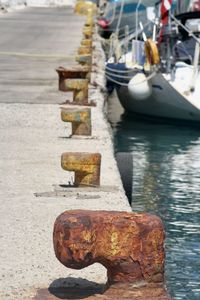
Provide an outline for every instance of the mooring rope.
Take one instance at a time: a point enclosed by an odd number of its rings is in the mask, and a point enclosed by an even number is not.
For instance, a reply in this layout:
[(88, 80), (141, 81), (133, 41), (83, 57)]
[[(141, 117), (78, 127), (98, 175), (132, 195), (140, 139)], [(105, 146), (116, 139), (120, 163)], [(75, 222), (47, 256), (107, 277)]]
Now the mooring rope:
[[(118, 81), (112, 78), (108, 75), (106, 73), (106, 76), (110, 81), (122, 86), (128, 86), (128, 83)], [(142, 83), (150, 80), (151, 79), (157, 74), (155, 70), (153, 73), (148, 76), (143, 80), (139, 81), (141, 82), (134, 83), (134, 85), (138, 85)], [(132, 75), (131, 79), (133, 77)], [(123, 78), (122, 76), (121, 78)]]

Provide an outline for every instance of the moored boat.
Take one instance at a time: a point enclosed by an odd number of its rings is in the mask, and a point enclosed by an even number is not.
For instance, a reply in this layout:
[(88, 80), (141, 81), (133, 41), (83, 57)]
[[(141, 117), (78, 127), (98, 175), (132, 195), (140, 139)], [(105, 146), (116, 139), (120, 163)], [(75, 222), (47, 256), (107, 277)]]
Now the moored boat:
[(129, 27), (129, 31), (135, 31), (135, 24), (134, 20), (137, 11), (141, 20), (144, 21), (147, 19), (147, 6), (154, 6), (157, 0), (146, 0), (142, 1), (130, 0), (108, 0), (106, 6), (102, 15), (98, 20), (99, 30), (100, 34), (105, 37), (109, 37), (113, 32), (119, 31), (119, 35), (123, 37), (125, 28), (127, 26)]
[[(200, 63), (199, 59), (200, 55), (200, 2), (194, 1), (189, 1), (186, 12), (174, 16), (174, 13), (170, 12), (172, 1), (168, 1), (169, 6), (165, 7), (166, 1), (162, 1), (161, 6), (161, 21), (155, 25), (152, 39), (146, 37), (142, 40), (133, 41), (140, 46), (139, 58), (134, 57), (134, 61), (130, 62), (128, 58), (132, 57), (133, 52), (127, 53), (122, 57), (121, 62), (124, 61), (122, 69), (116, 71), (118, 64), (108, 64), (106, 73), (110, 81), (114, 82), (119, 99), (126, 111), (137, 113), (153, 117), (158, 117), (182, 120), (196, 121), (200, 122)], [(173, 12), (180, 11), (180, 5), (175, 7)]]

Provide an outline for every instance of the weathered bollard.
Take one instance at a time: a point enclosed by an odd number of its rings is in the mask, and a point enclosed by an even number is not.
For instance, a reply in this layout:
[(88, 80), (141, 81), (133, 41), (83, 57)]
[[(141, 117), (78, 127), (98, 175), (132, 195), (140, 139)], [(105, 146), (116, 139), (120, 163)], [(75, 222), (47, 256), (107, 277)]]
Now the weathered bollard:
[(90, 39), (82, 39), (81, 44), (81, 45), (89, 47), (92, 47), (92, 40)]
[(92, 61), (92, 56), (91, 54), (87, 54), (85, 55), (79, 55), (75, 57), (77, 58), (75, 58), (78, 63), (79, 63), (83, 66), (87, 66), (91, 67)]
[(92, 47), (84, 46), (81, 45), (78, 49), (78, 55), (85, 55), (92, 54)]
[(60, 67), (56, 69), (57, 74), (58, 72), (59, 84), (59, 90), (62, 91), (66, 91), (66, 85), (65, 80), (68, 79), (86, 79), (90, 80), (90, 74), (91, 68), (87, 67), (83, 67), (79, 66), (81, 67), (76, 67), (66, 68)]
[(81, 186), (85, 187), (87, 186), (98, 187), (100, 184), (100, 174), (101, 158), (101, 154), (97, 153), (80, 153), (66, 152), (68, 153), (63, 153), (61, 157), (61, 165), (64, 170), (70, 171), (74, 171), (75, 173), (75, 180), (74, 182), (75, 186)]
[(96, 4), (90, 1), (77, 1), (77, 2), (74, 9), (75, 13), (77, 13), (81, 15), (92, 15), (96, 14), (97, 10), (97, 8)]
[(73, 92), (73, 102), (71, 103), (82, 105), (86, 105), (88, 102), (88, 86), (89, 82), (88, 79), (65, 79), (63, 82), (62, 87), (62, 91), (69, 92)]
[(99, 211), (73, 210), (62, 213), (55, 221), (53, 238), (55, 253), (59, 261), (67, 267), (77, 269), (81, 269), (97, 262), (102, 264), (107, 270), (108, 284), (121, 283), (138, 283), (142, 282), (151, 283), (163, 283), (164, 267), (164, 231), (162, 223), (159, 217), (153, 215), (145, 214), (110, 211)]
[(93, 27), (94, 25), (94, 20), (93, 15), (87, 14), (85, 25), (85, 26), (89, 26)]
[(92, 128), (91, 125), (91, 109), (89, 108), (78, 109), (74, 108), (61, 108), (61, 117), (62, 121), (67, 122), (71, 122), (72, 124), (72, 135), (84, 135), (88, 136), (91, 135)]
[(93, 34), (93, 27), (89, 26), (84, 26), (83, 31), (82, 29), (83, 34), (86, 39), (91, 38)]

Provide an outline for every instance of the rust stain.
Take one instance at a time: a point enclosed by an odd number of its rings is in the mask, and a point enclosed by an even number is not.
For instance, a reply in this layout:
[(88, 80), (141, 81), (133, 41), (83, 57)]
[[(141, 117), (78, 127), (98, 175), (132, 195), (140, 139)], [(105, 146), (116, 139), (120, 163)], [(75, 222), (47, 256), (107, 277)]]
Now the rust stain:
[(93, 53), (92, 52), (92, 48), (87, 46), (80, 46), (78, 49), (78, 54), (81, 55), (85, 55)]
[(89, 47), (92, 47), (92, 40), (90, 39), (84, 39), (81, 41), (81, 45)]
[(61, 108), (61, 117), (62, 121), (67, 122), (71, 122), (72, 124), (72, 134), (75, 135), (83, 135), (87, 136), (91, 135), (92, 130), (91, 121), (91, 109), (89, 108), (78, 109), (72, 108)]
[(78, 186), (94, 186), (96, 187), (100, 185), (100, 175), (101, 155), (98, 153), (83, 153), (75, 152), (77, 153), (70, 152), (66, 152), (68, 153), (63, 153), (61, 157), (61, 165), (64, 170), (70, 171), (74, 171), (75, 173), (75, 185)]
[[(54, 229), (54, 247), (57, 258), (66, 266), (72, 268), (81, 268), (92, 264), (96, 262), (102, 263), (107, 269), (108, 273), (108, 283), (125, 282), (136, 282), (145, 280), (147, 282), (163, 282), (164, 272), (164, 232), (161, 220), (155, 216), (147, 214), (120, 212), (92, 211), (76, 210), (78, 211), (66, 211), (57, 218)], [(84, 161), (92, 164), (83, 166), (83, 172), (90, 172), (93, 168), (97, 157), (94, 156), (93, 158), (85, 157)], [(66, 159), (67, 165), (69, 162), (68, 168), (75, 168), (75, 164), (73, 164), (73, 155), (69, 155)], [(72, 251), (69, 258), (67, 249), (70, 244), (76, 244), (76, 252)], [(87, 230), (87, 236), (95, 237), (87, 244), (85, 238), (85, 230)], [(77, 218), (77, 222), (71, 226), (69, 220), (72, 216)], [(60, 242), (59, 237), (59, 233), (64, 231), (65, 240)], [(64, 248), (65, 257), (63, 258), (60, 254)]]

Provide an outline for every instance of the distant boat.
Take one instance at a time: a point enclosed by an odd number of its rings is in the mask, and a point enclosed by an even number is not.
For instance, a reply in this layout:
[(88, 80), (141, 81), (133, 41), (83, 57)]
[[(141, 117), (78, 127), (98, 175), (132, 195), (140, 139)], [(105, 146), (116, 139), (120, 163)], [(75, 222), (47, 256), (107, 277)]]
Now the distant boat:
[[(161, 15), (160, 26), (155, 24), (153, 38), (144, 38), (144, 40), (137, 40), (132, 42), (137, 46), (134, 53), (131, 52), (125, 54), (121, 59), (120, 63), (107, 63), (106, 73), (109, 81), (114, 83), (120, 102), (126, 111), (142, 114), (148, 116), (200, 122), (200, 1), (188, 1), (187, 12), (174, 16), (170, 11), (172, 1), (168, 0), (169, 6), (165, 7), (166, 1), (163, 0), (160, 7)], [(130, 58), (134, 54), (134, 62), (130, 62)], [(136, 50), (140, 48), (139, 52)]]
[(135, 14), (137, 10), (138, 10), (140, 18), (141, 21), (145, 21), (147, 19), (147, 15), (146, 8), (149, 6), (154, 6), (156, 2), (155, 0), (145, 0), (140, 3), (142, 1), (130, 0), (109, 0), (108, 2), (107, 0), (107, 5), (105, 6), (103, 15), (99, 18), (98, 23), (100, 30), (100, 34), (105, 37), (109, 37), (113, 32), (119, 31), (119, 35), (123, 35), (125, 26), (129, 26), (129, 31), (134, 31), (135, 29)]

